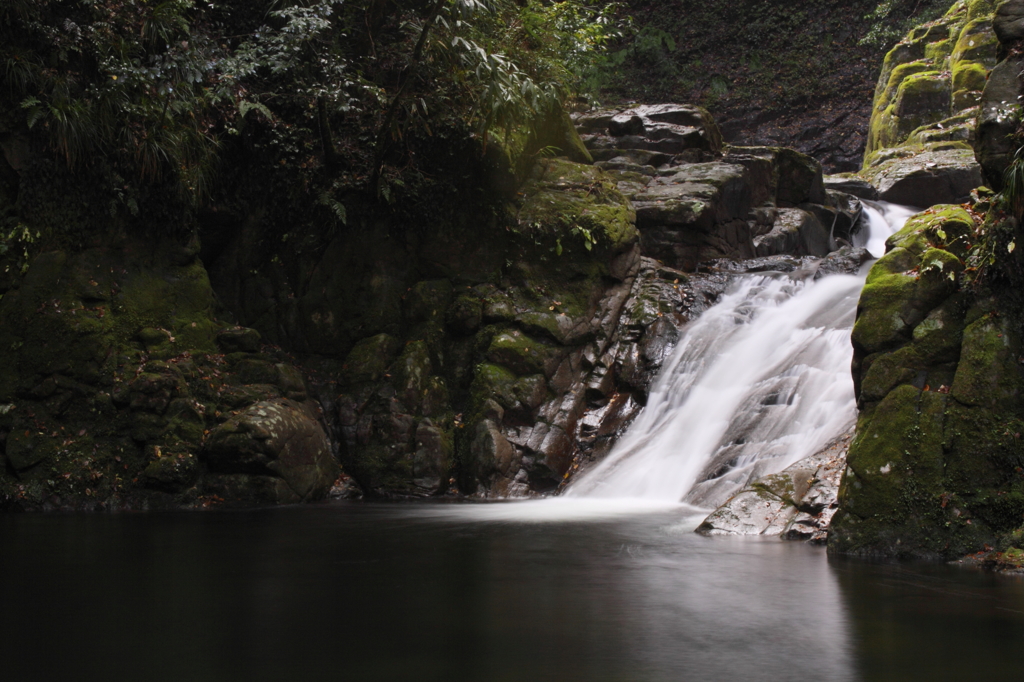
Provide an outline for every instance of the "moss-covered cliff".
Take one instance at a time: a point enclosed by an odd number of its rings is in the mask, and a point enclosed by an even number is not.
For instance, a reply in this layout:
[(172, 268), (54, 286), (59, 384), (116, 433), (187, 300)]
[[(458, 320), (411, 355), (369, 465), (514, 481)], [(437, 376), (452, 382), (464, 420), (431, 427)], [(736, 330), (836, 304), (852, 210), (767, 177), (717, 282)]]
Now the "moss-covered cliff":
[[(855, 354), (853, 369), (861, 412), (840, 494), (840, 506), (828, 542), (831, 551), (873, 555), (950, 558), (994, 547), (1002, 551), (1019, 544), (1024, 513), (1024, 455), (1020, 428), (1024, 414), (1024, 357), (1021, 353), (1024, 313), (1020, 298), (1021, 262), (1016, 245), (1023, 237), (1010, 193), (997, 195), (981, 188), (965, 206), (937, 206), (913, 217), (901, 232), (888, 239), (886, 255), (873, 266), (860, 301), (853, 339)], [(1022, 2), (999, 2), (992, 23), (1002, 43), (999, 54), (1011, 60), (1019, 44), (1011, 29), (1024, 13)], [(992, 72), (974, 114), (984, 121), (988, 107), (1001, 107), (1008, 86)], [(987, 145), (976, 143), (986, 177), (1001, 181), (1007, 163), (994, 161)], [(961, 37), (979, 35), (970, 21), (961, 30)], [(982, 139), (994, 134), (991, 128), (978, 131)], [(911, 36), (933, 30), (934, 23)], [(890, 105), (877, 120), (889, 116)]]

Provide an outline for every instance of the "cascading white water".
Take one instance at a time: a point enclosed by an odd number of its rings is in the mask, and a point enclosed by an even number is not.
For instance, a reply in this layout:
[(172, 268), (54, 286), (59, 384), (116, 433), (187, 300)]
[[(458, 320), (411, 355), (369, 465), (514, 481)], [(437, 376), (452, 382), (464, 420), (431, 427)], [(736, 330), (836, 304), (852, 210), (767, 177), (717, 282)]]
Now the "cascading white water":
[[(570, 486), (565, 497), (637, 498), (715, 507), (751, 479), (778, 471), (816, 452), (851, 425), (857, 415), (850, 369), (852, 348), (849, 340), (864, 276), (834, 275), (815, 281), (806, 274), (762, 274), (739, 279), (715, 306), (692, 323), (652, 388), (646, 408), (605, 460)], [(915, 209), (881, 203), (865, 203), (868, 229), (862, 229), (856, 240), (877, 258), (884, 253), (885, 239), (899, 229)]]

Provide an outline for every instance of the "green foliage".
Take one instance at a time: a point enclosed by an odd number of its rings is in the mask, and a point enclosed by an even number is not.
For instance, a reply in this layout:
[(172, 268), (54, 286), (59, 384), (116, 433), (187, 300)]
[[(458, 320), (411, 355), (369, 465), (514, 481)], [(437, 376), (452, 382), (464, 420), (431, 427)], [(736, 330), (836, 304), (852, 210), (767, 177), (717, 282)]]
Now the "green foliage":
[[(597, 71), (604, 58), (604, 47), (621, 36), (626, 24), (615, 20), (618, 4), (583, 0), (566, 0), (562, 2), (491, 0), (485, 3), (474, 0), (440, 0), (435, 7), (436, 13), (422, 20), (408, 22), (405, 27), (425, 49), (421, 58), (415, 54), (407, 70), (419, 68), (419, 58), (435, 84), (448, 85), (448, 89), (412, 92), (399, 91), (395, 101), (403, 97), (407, 103), (401, 121), (421, 120), (428, 124), (434, 111), (454, 113), (485, 141), (488, 133), (497, 133), (507, 144), (517, 132), (529, 128), (536, 119), (563, 105), (567, 98), (591, 95), (597, 83)], [(402, 133), (389, 130), (394, 138)]]
[(151, 181), (176, 176), (184, 193), (198, 197), (208, 191), (208, 173), (217, 145), (209, 130), (208, 91), (211, 57), (216, 49), (205, 36), (191, 33), (189, 17), (196, 12), (193, 0), (167, 0), (158, 3), (132, 2), (117, 3), (96, 1), (87, 3), (23, 2), (10, 7), (0, 29), (0, 63), (4, 64), (2, 84), (18, 109), (4, 112), (9, 117), (18, 111), (27, 130), (40, 132), (50, 148), (71, 168), (81, 168), (100, 156)]
[(1024, 145), (1015, 152), (1013, 160), (1004, 172), (1003, 187), (1001, 198), (1008, 211), (1019, 220), (1024, 218)]
[(869, 30), (861, 39), (859, 44), (875, 47), (885, 52), (911, 29), (918, 25), (939, 18), (949, 7), (949, 0), (884, 0), (863, 18), (868, 21)]

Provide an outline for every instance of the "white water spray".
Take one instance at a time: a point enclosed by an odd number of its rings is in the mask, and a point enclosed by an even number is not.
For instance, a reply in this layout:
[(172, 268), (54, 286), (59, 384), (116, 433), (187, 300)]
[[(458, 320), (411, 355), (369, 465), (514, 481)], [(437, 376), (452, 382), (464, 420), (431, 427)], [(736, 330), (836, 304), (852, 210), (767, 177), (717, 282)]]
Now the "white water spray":
[[(574, 483), (564, 494), (568, 497), (628, 498), (687, 503), (704, 507), (716, 506), (753, 478), (776, 472), (816, 452), (851, 425), (857, 416), (850, 367), (852, 348), (849, 340), (864, 276), (834, 275), (816, 281), (779, 274), (742, 277), (717, 304), (688, 327), (680, 344), (652, 388), (646, 408), (605, 460)], [(883, 255), (885, 239), (899, 229), (914, 210), (880, 203), (865, 205), (869, 228), (861, 231), (859, 242), (876, 257)]]

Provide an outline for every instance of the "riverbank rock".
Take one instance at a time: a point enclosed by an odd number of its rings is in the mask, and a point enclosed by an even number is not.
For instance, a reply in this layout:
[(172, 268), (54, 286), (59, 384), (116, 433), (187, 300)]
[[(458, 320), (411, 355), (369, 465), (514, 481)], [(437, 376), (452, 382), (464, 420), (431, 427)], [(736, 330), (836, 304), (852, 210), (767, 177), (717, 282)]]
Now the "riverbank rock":
[[(209, 472), (201, 454), (208, 435), (233, 415), (262, 400), (290, 399), (310, 409), (302, 373), (283, 357), (263, 353), (256, 330), (224, 325), (214, 318), (214, 296), (205, 269), (192, 250), (154, 240), (70, 252), (52, 251), (39, 254), (0, 299), (0, 346), (6, 350), (0, 368), (0, 438), (4, 467), (0, 477), (0, 507), (16, 509), (102, 509), (201, 506), (213, 499), (202, 491)], [(254, 494), (237, 487), (232, 500), (247, 504), (292, 501), (292, 496)], [(292, 457), (286, 451), (278, 455), (283, 472), (291, 466)], [(311, 491), (304, 489), (299, 498), (310, 498)]]
[(852, 338), (854, 346), (853, 372), (860, 413), (840, 492), (840, 506), (829, 537), (829, 551), (855, 554), (950, 559), (1007, 541), (1020, 529), (1024, 483), (1019, 467), (1024, 453), (1017, 427), (1024, 415), (1024, 374), (1021, 369), (1021, 334), (1015, 319), (999, 314), (999, 298), (959, 287), (967, 243), (977, 238), (975, 219), (961, 207), (936, 207), (911, 218), (903, 229), (887, 241), (887, 253), (872, 268), (860, 301)]
[(276, 503), (291, 503), (312, 501), (325, 498), (340, 472), (326, 435), (311, 405), (280, 398), (255, 403), (212, 430), (207, 437), (202, 454), (211, 471), (203, 483), (205, 490), (229, 501)]
[(823, 545), (827, 539), (830, 522), (838, 507), (838, 491), (841, 478), (846, 465), (846, 456), (853, 434), (851, 430), (833, 441), (820, 452), (796, 463), (778, 473), (755, 480), (737, 493), (705, 519), (695, 532), (708, 536), (723, 535), (752, 535), (779, 536), (787, 540), (799, 540)]

